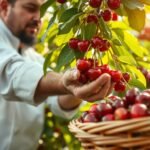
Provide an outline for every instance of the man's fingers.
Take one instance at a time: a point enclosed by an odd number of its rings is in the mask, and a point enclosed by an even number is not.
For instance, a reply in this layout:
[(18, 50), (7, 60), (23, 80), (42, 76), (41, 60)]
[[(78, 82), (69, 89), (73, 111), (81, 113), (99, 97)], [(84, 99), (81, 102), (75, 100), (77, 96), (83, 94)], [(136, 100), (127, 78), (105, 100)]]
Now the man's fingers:
[(111, 83), (111, 85), (108, 91), (107, 95), (109, 95), (112, 91), (114, 87), (114, 84), (116, 83)]
[(92, 95), (86, 99), (87, 101), (91, 102), (102, 99), (103, 98), (108, 95), (108, 93), (110, 89), (111, 82), (109, 79), (104, 86), (103, 86), (101, 90), (98, 91), (100, 92), (96, 93), (98, 94)]
[(111, 79), (110, 75), (106, 74), (104, 74), (96, 80), (88, 84), (86, 84), (81, 87), (77, 87), (74, 92), (75, 92), (75, 94), (81, 98), (82, 98), (86, 97), (84, 98), (90, 97), (94, 95), (99, 91), (101, 91), (102, 88), (102, 93), (104, 93), (103, 95), (107, 93), (109, 88), (110, 88), (110, 85)]

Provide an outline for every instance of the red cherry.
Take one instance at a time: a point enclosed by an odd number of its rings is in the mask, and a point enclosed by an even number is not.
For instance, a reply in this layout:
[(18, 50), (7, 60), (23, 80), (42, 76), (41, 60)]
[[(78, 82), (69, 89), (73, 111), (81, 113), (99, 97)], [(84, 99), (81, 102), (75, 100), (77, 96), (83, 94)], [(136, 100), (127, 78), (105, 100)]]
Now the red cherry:
[(100, 51), (102, 52), (106, 51), (110, 48), (110, 44), (109, 41), (105, 40), (103, 40), (102, 44), (99, 48)]
[(91, 67), (95, 68), (96, 67), (98, 66), (98, 61), (94, 59), (90, 58), (86, 59), (91, 63)]
[(91, 69), (91, 63), (85, 59), (78, 59), (77, 62), (77, 69), (82, 72), (84, 72), (88, 70), (90, 67)]
[(129, 108), (130, 104), (128, 102), (125, 97), (122, 97), (122, 102), (123, 100), (124, 106), (125, 108)]
[(88, 81), (87, 76), (86, 78), (85, 74), (80, 74), (79, 80), (78, 81), (83, 84), (87, 83)]
[(150, 110), (148, 110), (147, 115), (148, 116), (150, 116)]
[(84, 121), (84, 117), (90, 112), (86, 111), (82, 113), (80, 119), (79, 119), (82, 123)]
[(103, 116), (101, 120), (104, 121), (111, 121), (115, 120), (115, 118), (113, 114), (108, 114), (104, 116)]
[(92, 68), (90, 69), (86, 72), (86, 74), (87, 78), (91, 81), (93, 81), (97, 79), (102, 73), (100, 69)]
[(148, 115), (148, 109), (146, 105), (144, 104), (135, 104), (131, 106), (131, 108), (130, 113), (132, 118), (136, 118), (143, 117)]
[(110, 103), (113, 108), (114, 109), (113, 105), (115, 101), (119, 101), (117, 100), (121, 101), (121, 98), (120, 97), (115, 95), (110, 95), (112, 96), (108, 96), (108, 103)]
[(133, 88), (129, 90), (128, 90), (125, 95), (126, 101), (128, 104), (129, 105), (131, 105), (135, 103), (136, 96), (139, 95), (140, 92), (138, 88)]
[(118, 100), (115, 100), (112, 104), (113, 108), (116, 109), (120, 107), (124, 107), (125, 105), (124, 106), (124, 101), (122, 100), (116, 99)]
[(127, 73), (122, 73), (122, 79), (121, 79), (124, 83), (124, 79), (126, 82), (129, 82), (130, 78), (130, 74), (126, 72)]
[(100, 6), (102, 2), (102, 0), (89, 0), (89, 5), (94, 8), (96, 8), (100, 7)]
[(95, 113), (90, 112), (88, 113), (84, 116), (83, 121), (84, 123), (93, 122), (98, 122), (99, 121), (96, 116)]
[(89, 112), (95, 113), (98, 113), (97, 106), (99, 104), (94, 104), (90, 107)]
[(144, 92), (140, 93), (140, 94), (136, 96), (135, 102), (138, 103), (142, 103), (146, 105), (148, 107), (150, 107), (150, 94), (147, 93), (147, 92)]
[(121, 98), (120, 97), (115, 95), (110, 95), (112, 96), (108, 96), (108, 100), (109, 99), (113, 102), (115, 102), (117, 100), (121, 100)]
[(97, 24), (98, 22), (98, 17), (97, 16), (93, 14), (89, 14), (87, 17), (87, 23), (93, 23)]
[(109, 73), (110, 71), (110, 69), (108, 65), (106, 64), (99, 66), (103, 74), (104, 73)]
[(128, 119), (130, 115), (129, 114), (128, 110), (126, 108), (122, 107), (118, 108), (117, 108), (114, 113), (116, 121), (117, 120), (123, 120)]
[(112, 19), (113, 21), (117, 21), (118, 20), (118, 16), (116, 12), (112, 12)]
[(147, 89), (142, 92), (146, 93), (145, 92), (149, 94), (150, 94), (150, 89)]
[(113, 82), (119, 82), (121, 80), (122, 76), (122, 75), (121, 71), (115, 70), (111, 70), (109, 74), (110, 74)]
[(101, 16), (103, 17), (104, 21), (110, 21), (112, 16), (111, 11), (108, 9), (105, 10), (101, 12)]
[(149, 84), (150, 82), (150, 72), (148, 72), (146, 76), (146, 79)]
[(66, 0), (57, 0), (57, 2), (62, 4), (66, 2)]
[(101, 47), (103, 43), (103, 39), (97, 36), (96, 36), (92, 38), (91, 43), (92, 41), (92, 46), (93, 48), (97, 48)]
[(78, 43), (78, 49), (82, 52), (84, 52), (88, 51), (88, 50), (90, 43), (88, 40), (84, 40), (79, 42)]
[(97, 107), (98, 104), (94, 104), (90, 107), (89, 112), (94, 113), (97, 118), (101, 118), (99, 117), (99, 113)]
[(108, 7), (111, 9), (116, 9), (120, 7), (121, 1), (122, 0), (108, 0), (107, 3)]
[(78, 49), (78, 43), (80, 40), (75, 38), (71, 38), (69, 41), (69, 47), (73, 49)]
[(118, 81), (120, 82), (116, 82), (114, 86), (115, 91), (120, 92), (124, 92), (126, 88), (126, 86), (124, 82)]
[(105, 116), (103, 115), (109, 114), (113, 112), (113, 110), (112, 106), (108, 103), (101, 102), (101, 104), (100, 102), (97, 106), (97, 109), (99, 113), (100, 116)]

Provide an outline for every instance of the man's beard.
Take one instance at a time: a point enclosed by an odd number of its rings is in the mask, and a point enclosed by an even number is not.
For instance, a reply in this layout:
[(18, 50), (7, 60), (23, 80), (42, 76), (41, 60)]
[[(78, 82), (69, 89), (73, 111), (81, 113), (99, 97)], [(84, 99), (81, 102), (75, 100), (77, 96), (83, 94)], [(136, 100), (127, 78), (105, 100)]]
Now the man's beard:
[(36, 42), (36, 38), (31, 36), (27, 35), (25, 31), (21, 31), (19, 35), (18, 36), (19, 40), (20, 38), (21, 43), (24, 43), (26, 45), (31, 46), (35, 44)]

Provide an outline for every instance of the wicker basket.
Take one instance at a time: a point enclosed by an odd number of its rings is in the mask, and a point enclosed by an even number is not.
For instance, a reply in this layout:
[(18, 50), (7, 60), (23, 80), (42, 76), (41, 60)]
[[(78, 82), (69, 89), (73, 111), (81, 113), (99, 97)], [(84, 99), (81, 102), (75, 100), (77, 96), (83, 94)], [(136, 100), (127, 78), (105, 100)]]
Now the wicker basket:
[(132, 119), (128, 120), (114, 121), (108, 121), (96, 123), (81, 123), (78, 119), (76, 120), (71, 121), (69, 125), (69, 129), (81, 143), (82, 147), (86, 150), (150, 150), (150, 117), (143, 117), (145, 118)]

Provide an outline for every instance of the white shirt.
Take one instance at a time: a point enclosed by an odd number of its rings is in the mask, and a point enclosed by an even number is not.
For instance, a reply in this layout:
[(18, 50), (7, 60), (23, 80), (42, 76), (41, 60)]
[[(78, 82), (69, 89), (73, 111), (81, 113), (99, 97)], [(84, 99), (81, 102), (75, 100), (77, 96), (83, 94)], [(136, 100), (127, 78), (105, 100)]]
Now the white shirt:
[[(5, 25), (0, 18), (0, 150), (36, 150), (38, 145), (38, 141), (43, 129), (44, 119), (44, 103), (38, 106), (34, 106), (34, 102), (33, 98), (36, 87), (40, 79), (43, 75), (43, 67), (42, 67), (44, 60), (42, 56), (41, 56), (32, 49), (28, 49), (27, 51), (24, 51), (22, 57), (17, 50), (20, 42), (10, 31)], [(50, 107), (53, 113), (62, 117), (70, 118), (73, 117), (77, 110), (77, 109), (67, 112), (63, 111), (59, 106), (57, 99), (57, 96), (53, 96), (48, 98), (46, 102)]]

